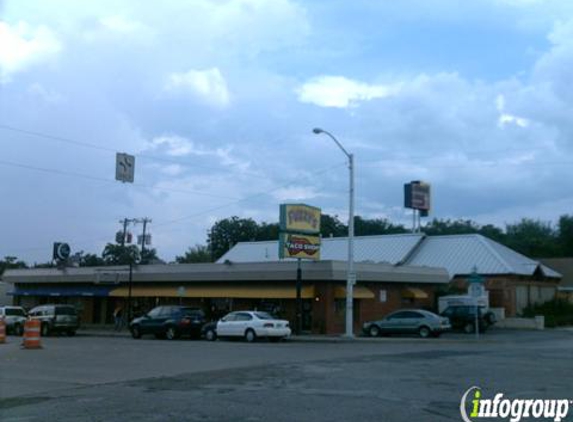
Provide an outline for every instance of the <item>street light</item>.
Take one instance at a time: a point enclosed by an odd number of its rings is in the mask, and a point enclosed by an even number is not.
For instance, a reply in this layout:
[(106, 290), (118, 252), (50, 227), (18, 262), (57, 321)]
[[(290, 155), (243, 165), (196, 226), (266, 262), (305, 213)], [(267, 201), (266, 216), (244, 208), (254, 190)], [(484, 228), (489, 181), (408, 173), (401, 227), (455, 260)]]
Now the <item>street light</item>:
[(353, 154), (348, 153), (338, 140), (329, 132), (319, 128), (313, 128), (313, 134), (325, 134), (331, 138), (348, 158), (350, 179), (349, 202), (348, 240), (347, 282), (346, 289), (346, 316), (345, 335), (348, 337), (353, 337), (353, 288), (355, 279), (354, 262), (354, 158)]

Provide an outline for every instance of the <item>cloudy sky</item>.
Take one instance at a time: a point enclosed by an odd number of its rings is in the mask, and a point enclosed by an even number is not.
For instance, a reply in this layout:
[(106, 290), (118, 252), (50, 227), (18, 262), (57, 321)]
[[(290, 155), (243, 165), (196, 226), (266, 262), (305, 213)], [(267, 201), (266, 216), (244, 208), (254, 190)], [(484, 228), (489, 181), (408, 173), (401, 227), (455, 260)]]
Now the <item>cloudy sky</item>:
[[(411, 216), (403, 207), (403, 183), (420, 179), (432, 184), (432, 218), (467, 218), (503, 226), (525, 217), (554, 222), (562, 214), (573, 213), (573, 31), (573, 2), (566, 0), (414, 0), (394, 1), (188, 0), (138, 1), (0, 0), (0, 235), (0, 255), (15, 255), (30, 262), (50, 260), (52, 241), (69, 241), (73, 250), (100, 253), (106, 241), (112, 241), (123, 217), (150, 217), (153, 242), (161, 257), (170, 260), (194, 244), (205, 244), (207, 229), (218, 219), (234, 215), (270, 222), (277, 220), (280, 202), (305, 202), (347, 219), (348, 172), (343, 154), (327, 136), (312, 134), (312, 127), (322, 127), (335, 135), (356, 160), (356, 213), (368, 217), (382, 217), (409, 225)], [(136, 155), (136, 172), (134, 185), (114, 181), (116, 151)]]

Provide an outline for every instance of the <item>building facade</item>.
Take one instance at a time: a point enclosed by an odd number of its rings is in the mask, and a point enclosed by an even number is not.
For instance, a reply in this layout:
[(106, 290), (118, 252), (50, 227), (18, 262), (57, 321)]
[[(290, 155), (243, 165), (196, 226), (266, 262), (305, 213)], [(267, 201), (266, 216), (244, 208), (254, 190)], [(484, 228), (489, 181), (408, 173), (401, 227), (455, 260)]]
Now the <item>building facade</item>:
[[(294, 328), (296, 313), (296, 282), (297, 262), (289, 262), (151, 265), (133, 267), (131, 283), (127, 267), (99, 267), (8, 270), (4, 275), (4, 280), (14, 286), (11, 292), (15, 303), (27, 308), (46, 303), (70, 303), (79, 308), (83, 323), (96, 324), (111, 323), (113, 310), (120, 306), (133, 316), (144, 313), (158, 305), (181, 304), (204, 309), (209, 319), (216, 319), (233, 310), (255, 309), (269, 311), (289, 320)], [(360, 263), (356, 265), (357, 281), (354, 292), (354, 328), (356, 333), (365, 321), (376, 319), (398, 308), (417, 308), (434, 309), (436, 286), (448, 284), (449, 278), (445, 269), (369, 263)], [(302, 262), (302, 327), (305, 332), (331, 334), (344, 333), (346, 268), (345, 261)]]

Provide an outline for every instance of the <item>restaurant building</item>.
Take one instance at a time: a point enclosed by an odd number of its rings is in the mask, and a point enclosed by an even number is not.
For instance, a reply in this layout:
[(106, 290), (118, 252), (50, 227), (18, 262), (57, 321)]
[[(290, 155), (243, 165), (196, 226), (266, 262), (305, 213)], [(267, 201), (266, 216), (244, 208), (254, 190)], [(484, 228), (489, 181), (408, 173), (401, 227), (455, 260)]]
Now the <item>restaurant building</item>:
[[(112, 323), (112, 311), (119, 305), (128, 310), (130, 302), (133, 314), (143, 313), (160, 304), (182, 304), (203, 309), (212, 320), (232, 310), (251, 309), (270, 311), (291, 321), (293, 327), (295, 319), (297, 262), (272, 262), (238, 263), (227, 261), (219, 264), (177, 264), (137, 266), (133, 268), (131, 284), (126, 266), (8, 270), (2, 278), (14, 286), (11, 292), (14, 298), (14, 303), (28, 308), (45, 303), (70, 303), (80, 308), (83, 323), (101, 324)], [(357, 283), (354, 290), (354, 328), (358, 331), (364, 321), (378, 318), (400, 307), (434, 308), (435, 287), (449, 282), (447, 271), (439, 268), (396, 266), (389, 264), (357, 263)], [(346, 263), (341, 261), (323, 260), (302, 263), (303, 331), (315, 333), (340, 333), (344, 331)]]

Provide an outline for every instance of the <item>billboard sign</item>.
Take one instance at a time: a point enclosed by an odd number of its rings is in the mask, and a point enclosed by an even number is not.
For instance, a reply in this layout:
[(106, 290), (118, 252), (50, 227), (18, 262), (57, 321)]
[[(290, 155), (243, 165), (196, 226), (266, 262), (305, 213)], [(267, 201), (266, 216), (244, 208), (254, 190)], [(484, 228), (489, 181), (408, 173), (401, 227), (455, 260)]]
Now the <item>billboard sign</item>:
[(303, 234), (287, 233), (281, 233), (279, 239), (279, 258), (282, 259), (286, 258), (305, 259), (320, 260), (320, 250), (321, 240), (319, 236), (315, 236)]
[(414, 181), (404, 185), (405, 207), (428, 212), (430, 209), (430, 184), (419, 181)]
[(321, 210), (318, 208), (302, 204), (280, 204), (280, 230), (283, 232), (292, 232), (308, 234), (316, 234), (320, 233)]

